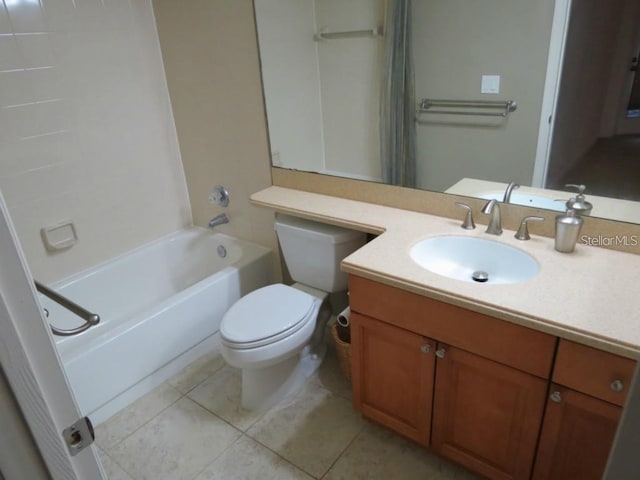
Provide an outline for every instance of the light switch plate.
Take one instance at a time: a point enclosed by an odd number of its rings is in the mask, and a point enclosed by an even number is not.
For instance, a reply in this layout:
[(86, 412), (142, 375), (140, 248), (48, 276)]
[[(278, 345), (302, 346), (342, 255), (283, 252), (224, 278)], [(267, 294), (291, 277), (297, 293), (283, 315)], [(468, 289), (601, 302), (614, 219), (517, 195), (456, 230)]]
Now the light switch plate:
[(501, 79), (500, 75), (482, 75), (481, 88), (481, 93), (488, 94), (496, 94), (500, 93), (500, 79)]

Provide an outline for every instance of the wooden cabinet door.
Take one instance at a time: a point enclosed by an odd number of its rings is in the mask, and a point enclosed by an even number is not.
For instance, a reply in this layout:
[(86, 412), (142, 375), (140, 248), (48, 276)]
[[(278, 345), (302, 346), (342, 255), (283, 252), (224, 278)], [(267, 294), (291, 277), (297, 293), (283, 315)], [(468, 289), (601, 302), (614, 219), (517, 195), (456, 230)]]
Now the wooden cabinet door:
[(546, 398), (547, 385), (544, 380), (532, 375), (450, 346), (438, 344), (432, 435), (432, 446), (439, 454), (463, 465), (491, 479), (528, 479), (530, 476)]
[(551, 391), (547, 405), (533, 476), (533, 480), (564, 480), (569, 479), (598, 480), (602, 478), (619, 420), (622, 408), (604, 401), (552, 383)]
[(425, 446), (429, 444), (435, 359), (434, 353), (435, 343), (425, 337), (353, 312), (351, 318), (352, 350), (352, 375), (354, 406), (365, 416)]

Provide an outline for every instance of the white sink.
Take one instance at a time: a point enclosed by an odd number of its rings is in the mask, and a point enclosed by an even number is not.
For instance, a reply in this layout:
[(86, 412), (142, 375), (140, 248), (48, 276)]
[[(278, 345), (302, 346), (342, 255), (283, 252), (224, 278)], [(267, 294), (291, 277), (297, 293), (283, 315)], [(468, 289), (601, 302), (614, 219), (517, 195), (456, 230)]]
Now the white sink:
[[(533, 194), (522, 193), (518, 193), (514, 191), (511, 195), (510, 199), (510, 203), (513, 204), (538, 208), (546, 209), (563, 212), (566, 210), (566, 200), (556, 200), (546, 197)], [(502, 202), (504, 195), (504, 191), (490, 191), (473, 195), (479, 198), (490, 200), (495, 199)]]
[(539, 270), (539, 265), (533, 257), (521, 250), (495, 241), (463, 236), (439, 236), (423, 240), (415, 244), (410, 251), (410, 256), (413, 261), (422, 267), (437, 274), (462, 281), (495, 284), (509, 284), (523, 282), (535, 276)]

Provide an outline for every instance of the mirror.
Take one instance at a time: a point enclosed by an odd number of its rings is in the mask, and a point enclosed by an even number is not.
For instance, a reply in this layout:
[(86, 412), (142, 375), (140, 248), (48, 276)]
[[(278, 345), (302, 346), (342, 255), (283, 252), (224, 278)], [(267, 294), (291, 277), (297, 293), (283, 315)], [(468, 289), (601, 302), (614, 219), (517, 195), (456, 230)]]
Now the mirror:
[[(610, 2), (574, 0), (569, 13), (566, 0), (490, 0), (482, 3), (462, 0), (421, 0), (412, 2), (408, 25), (413, 53), (416, 155), (414, 182), (416, 188), (488, 198), (501, 197), (508, 183), (515, 180), (522, 187), (512, 193), (512, 202), (560, 210), (574, 193), (564, 184), (585, 184), (587, 200), (594, 204), (592, 215), (640, 224), (640, 171), (635, 160), (640, 161), (640, 107), (628, 106), (636, 72), (630, 72), (630, 62), (640, 45), (640, 2), (629, 0)], [(400, 0), (255, 0), (255, 6), (273, 166), (382, 182), (379, 123), (387, 34), (391, 31), (385, 10)], [(440, 101), (474, 101), (472, 105)], [(570, 20), (566, 35), (563, 26), (568, 15)], [(547, 111), (553, 114), (552, 132)], [(564, 42), (564, 64), (560, 61)], [(510, 112), (507, 102), (515, 102)]]

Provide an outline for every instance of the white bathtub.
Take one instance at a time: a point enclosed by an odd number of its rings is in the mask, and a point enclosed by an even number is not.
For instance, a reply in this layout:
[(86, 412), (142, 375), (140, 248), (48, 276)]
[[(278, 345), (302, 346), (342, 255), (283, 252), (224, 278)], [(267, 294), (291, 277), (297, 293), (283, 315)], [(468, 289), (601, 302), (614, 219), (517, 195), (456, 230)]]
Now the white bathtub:
[[(98, 424), (175, 373), (214, 346), (222, 316), (237, 299), (251, 291), (272, 282), (272, 262), (270, 249), (200, 228), (191, 228), (160, 239), (91, 269), (52, 284), (51, 288), (101, 317), (101, 323), (74, 337), (55, 337), (58, 350), (82, 412)], [(83, 321), (46, 297), (40, 296), (41, 305), (49, 312), (48, 322), (59, 328), (66, 329), (81, 325)], [(220, 245), (227, 251), (223, 259), (217, 252)]]

